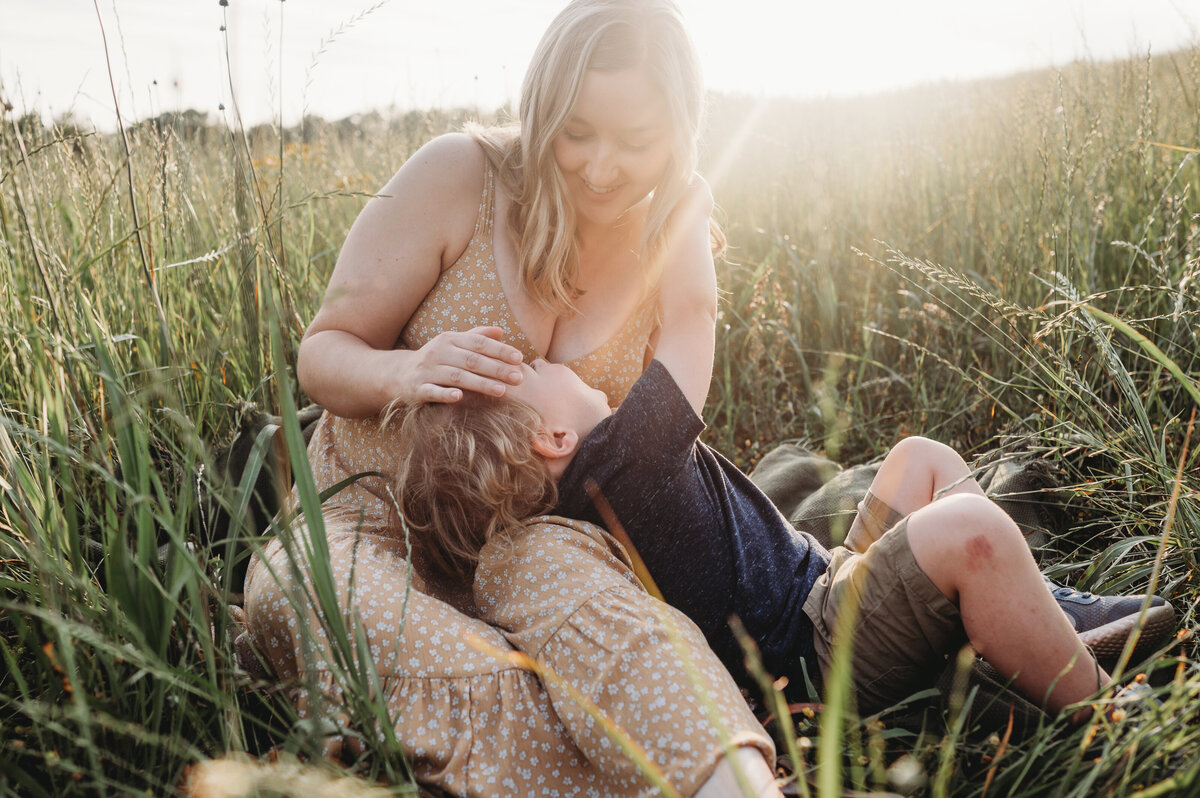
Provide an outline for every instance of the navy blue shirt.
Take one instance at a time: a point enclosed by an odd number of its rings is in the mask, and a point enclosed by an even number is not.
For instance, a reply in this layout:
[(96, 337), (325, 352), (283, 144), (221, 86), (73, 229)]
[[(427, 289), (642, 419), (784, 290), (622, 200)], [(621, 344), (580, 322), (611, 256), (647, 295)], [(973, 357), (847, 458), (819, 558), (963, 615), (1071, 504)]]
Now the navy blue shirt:
[(830, 553), (809, 534), (794, 529), (765, 496), (736, 466), (697, 439), (705, 426), (664, 366), (654, 359), (614, 415), (603, 420), (586, 436), (560, 481), (557, 514), (604, 525), (585, 486), (593, 481), (624, 529), (667, 602), (686, 613), (704, 633), (715, 653), (740, 682), (747, 683), (742, 652), (727, 624), (729, 616), (737, 615), (760, 647), (769, 674), (789, 677), (789, 697), (803, 696), (805, 666), (815, 686), (821, 684), (813, 647), (813, 626), (801, 608), (817, 579), (827, 568)]

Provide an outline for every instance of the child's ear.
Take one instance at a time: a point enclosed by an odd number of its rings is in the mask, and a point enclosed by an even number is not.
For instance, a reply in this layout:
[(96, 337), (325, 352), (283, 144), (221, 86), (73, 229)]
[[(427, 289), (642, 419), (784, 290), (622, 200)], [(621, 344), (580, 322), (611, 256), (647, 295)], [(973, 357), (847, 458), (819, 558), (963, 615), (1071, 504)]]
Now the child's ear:
[(579, 442), (578, 434), (573, 430), (564, 428), (544, 427), (532, 438), (532, 445), (535, 451), (548, 461), (554, 461), (572, 455), (577, 447)]

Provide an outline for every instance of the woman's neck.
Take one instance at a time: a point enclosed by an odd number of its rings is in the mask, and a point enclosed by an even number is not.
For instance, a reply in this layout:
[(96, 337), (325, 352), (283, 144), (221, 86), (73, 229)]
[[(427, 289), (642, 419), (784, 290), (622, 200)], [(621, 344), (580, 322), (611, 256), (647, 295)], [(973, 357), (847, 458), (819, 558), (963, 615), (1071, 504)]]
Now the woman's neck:
[(607, 224), (594, 222), (580, 216), (576, 216), (576, 237), (581, 255), (597, 254), (601, 255), (619, 250), (638, 249), (641, 232), (645, 223), (649, 201), (648, 197), (636, 205), (630, 208), (613, 222)]
[(586, 252), (599, 252), (611, 249), (622, 244), (631, 238), (630, 230), (634, 226), (631, 218), (632, 210), (612, 224), (598, 224), (586, 219), (577, 219), (576, 234), (580, 250)]

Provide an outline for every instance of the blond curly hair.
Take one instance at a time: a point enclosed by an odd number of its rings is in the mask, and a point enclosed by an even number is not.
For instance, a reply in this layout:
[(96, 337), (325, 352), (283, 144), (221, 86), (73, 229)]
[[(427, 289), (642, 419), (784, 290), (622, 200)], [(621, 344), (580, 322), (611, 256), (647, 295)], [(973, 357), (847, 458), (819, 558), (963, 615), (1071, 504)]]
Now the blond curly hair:
[(472, 579), (482, 545), (534, 516), (550, 511), (557, 501), (556, 484), (543, 459), (535, 451), (531, 442), (542, 429), (541, 415), (529, 404), (509, 397), (495, 398), (469, 391), (456, 403), (427, 403), (397, 407), (387, 415), (386, 424), (400, 423), (398, 458), (392, 475), (398, 508), (411, 533), (413, 549), (421, 565), (434, 575), (457, 582)]

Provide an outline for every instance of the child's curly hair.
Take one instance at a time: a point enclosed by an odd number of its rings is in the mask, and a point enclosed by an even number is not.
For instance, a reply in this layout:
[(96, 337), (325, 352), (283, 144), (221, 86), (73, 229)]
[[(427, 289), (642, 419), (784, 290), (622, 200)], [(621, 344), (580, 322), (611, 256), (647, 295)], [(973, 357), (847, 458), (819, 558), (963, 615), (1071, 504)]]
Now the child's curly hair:
[(398, 507), (411, 532), (414, 549), (421, 555), (421, 564), (440, 576), (459, 582), (472, 579), (482, 545), (494, 537), (536, 515), (549, 511), (557, 502), (557, 486), (543, 459), (533, 450), (532, 438), (542, 430), (542, 417), (531, 405), (515, 399), (490, 397), (467, 390), (457, 403), (426, 403), (390, 410), (384, 423), (400, 423), (398, 459), (393, 474)]

